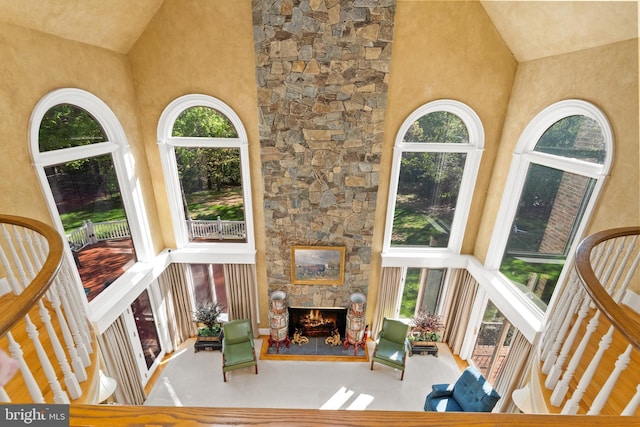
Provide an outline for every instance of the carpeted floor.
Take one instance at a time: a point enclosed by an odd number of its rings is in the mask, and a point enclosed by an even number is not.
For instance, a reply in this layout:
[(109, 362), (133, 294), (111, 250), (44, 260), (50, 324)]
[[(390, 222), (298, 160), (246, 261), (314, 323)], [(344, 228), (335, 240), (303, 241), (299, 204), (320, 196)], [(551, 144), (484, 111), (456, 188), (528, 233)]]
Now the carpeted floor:
[[(324, 409), (412, 411), (423, 411), (424, 399), (434, 383), (454, 383), (462, 371), (446, 345), (439, 344), (440, 353), (438, 358), (428, 355), (416, 355), (407, 358), (404, 380), (400, 382), (400, 371), (376, 363), (371, 372), (369, 362), (351, 363), (329, 361), (287, 360), (258, 360), (259, 373), (255, 375), (253, 367), (232, 371), (227, 374), (228, 382), (223, 382), (221, 366), (222, 358), (220, 351), (202, 351), (195, 353), (193, 347), (194, 339), (190, 339), (179, 349), (163, 362), (164, 366), (147, 398), (145, 405), (154, 406), (178, 406)], [(255, 341), (257, 350), (262, 348), (262, 338)], [(374, 342), (368, 342), (368, 353), (372, 354)]]

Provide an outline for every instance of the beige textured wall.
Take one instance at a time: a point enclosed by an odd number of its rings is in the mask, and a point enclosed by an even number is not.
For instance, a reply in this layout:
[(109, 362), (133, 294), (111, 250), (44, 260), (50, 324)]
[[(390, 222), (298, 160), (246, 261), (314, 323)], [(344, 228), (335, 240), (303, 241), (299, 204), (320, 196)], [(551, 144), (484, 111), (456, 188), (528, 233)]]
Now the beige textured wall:
[[(267, 313), (266, 272), (264, 250), (264, 242), (262, 184), (258, 127), (254, 51), (250, 0), (219, 1), (191, 0), (187, 9), (182, 1), (166, 0), (129, 54), (129, 58), (139, 104), (142, 138), (147, 150), (150, 172), (162, 228), (162, 234), (166, 247), (175, 247), (175, 243), (157, 141), (157, 128), (159, 117), (168, 104), (180, 96), (197, 93), (213, 96), (225, 102), (237, 113), (244, 125), (248, 134), (257, 257), (258, 282), (261, 312)], [(266, 315), (261, 318), (266, 322)]]
[[(50, 91), (60, 88), (73, 87), (89, 91), (105, 102), (113, 111), (123, 127), (136, 160), (136, 175), (142, 188), (152, 230), (157, 230), (157, 219), (155, 202), (152, 195), (144, 148), (140, 143), (140, 131), (136, 113), (135, 96), (127, 61), (124, 56), (101, 49), (9, 25), (0, 25), (0, 115), (2, 122), (0, 129), (0, 212), (29, 217), (51, 224), (51, 220), (40, 185), (33, 167), (28, 138), (30, 116), (37, 102)], [(154, 234), (154, 246), (161, 247), (162, 243)]]
[(611, 45), (523, 63), (519, 66), (502, 137), (499, 154), (494, 168), (475, 251), (475, 255), (482, 261), (486, 258), (488, 246), (511, 162), (512, 153), (523, 130), (538, 112), (557, 101), (570, 98), (583, 99), (597, 105), (609, 119), (614, 135), (614, 157), (611, 172), (586, 234), (611, 228), (640, 224), (640, 192), (638, 188), (640, 181), (639, 121), (638, 96), (638, 39)]
[(490, 177), (491, 168), (497, 153), (501, 130), (516, 69), (515, 61), (479, 3), (421, 2), (398, 0), (397, 5), (388, 102), (385, 120), (385, 133), (374, 235), (374, 255), (368, 305), (372, 312), (376, 300), (380, 261), (389, 188), (390, 171), (396, 134), (402, 123), (410, 113), (423, 104), (440, 99), (454, 99), (469, 105), (479, 116), (483, 123), (485, 134), (485, 147), (462, 250), (463, 253), (472, 253), (480, 218), (478, 214), (482, 209)]

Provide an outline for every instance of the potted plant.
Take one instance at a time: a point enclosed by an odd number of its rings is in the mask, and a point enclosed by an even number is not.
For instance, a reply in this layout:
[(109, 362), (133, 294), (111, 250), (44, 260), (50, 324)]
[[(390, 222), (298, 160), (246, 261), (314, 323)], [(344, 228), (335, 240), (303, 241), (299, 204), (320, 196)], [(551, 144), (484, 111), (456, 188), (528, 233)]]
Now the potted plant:
[(198, 334), (197, 341), (219, 341), (221, 338), (221, 325), (218, 319), (223, 309), (222, 305), (214, 301), (215, 302), (199, 304), (193, 314), (193, 319), (199, 326), (204, 325), (198, 328)]
[(411, 353), (418, 351), (426, 351), (427, 353), (437, 355), (437, 347), (435, 343), (441, 339), (440, 332), (445, 328), (442, 320), (442, 316), (436, 315), (422, 310), (417, 312), (411, 320), (411, 326), (409, 339), (411, 347)]

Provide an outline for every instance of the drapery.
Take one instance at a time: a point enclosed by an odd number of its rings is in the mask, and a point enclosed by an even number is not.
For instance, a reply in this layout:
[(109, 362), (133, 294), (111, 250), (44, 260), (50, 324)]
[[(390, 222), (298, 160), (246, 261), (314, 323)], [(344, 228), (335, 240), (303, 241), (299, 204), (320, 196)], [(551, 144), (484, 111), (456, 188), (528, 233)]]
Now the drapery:
[(107, 375), (115, 379), (117, 384), (114, 394), (115, 399), (119, 404), (134, 405), (142, 405), (146, 399), (146, 395), (142, 383), (132, 347), (129, 340), (123, 317), (120, 315), (105, 332), (98, 337), (101, 354), (103, 359)]
[(510, 349), (499, 374), (494, 387), (501, 397), (493, 411), (495, 412), (510, 413), (516, 408), (512, 398), (513, 391), (523, 386), (527, 376), (531, 362), (532, 346), (520, 331), (516, 331), (511, 342)]
[(460, 354), (468, 324), (478, 287), (478, 283), (467, 270), (456, 269), (452, 273), (452, 278), (449, 286), (451, 287), (450, 294), (444, 316), (445, 330), (443, 336), (443, 341), (448, 343), (452, 350), (453, 354)]
[(159, 286), (167, 316), (169, 337), (174, 350), (187, 339), (197, 334), (197, 325), (193, 322), (192, 309), (193, 304), (187, 277), (186, 264), (170, 264), (158, 278)]
[(255, 272), (255, 266), (252, 264), (224, 264), (224, 273), (227, 297), (228, 312), (229, 320), (246, 319), (250, 321), (253, 333), (256, 339), (259, 335), (257, 316), (257, 304)]
[(402, 267), (383, 267), (381, 270), (380, 284), (377, 302), (371, 329), (371, 336), (376, 337), (382, 326), (382, 322), (385, 317), (392, 318), (394, 317), (399, 296), (402, 273)]

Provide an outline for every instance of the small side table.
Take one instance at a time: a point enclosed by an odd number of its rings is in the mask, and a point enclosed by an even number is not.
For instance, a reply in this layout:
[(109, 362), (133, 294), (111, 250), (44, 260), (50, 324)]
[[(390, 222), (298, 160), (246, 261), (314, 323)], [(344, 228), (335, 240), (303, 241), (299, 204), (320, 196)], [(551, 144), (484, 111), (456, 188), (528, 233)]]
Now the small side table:
[(222, 331), (219, 336), (215, 337), (197, 337), (194, 346), (194, 351), (197, 352), (200, 350), (210, 349), (211, 350), (220, 350), (221, 352), (222, 346), (222, 340), (223, 336)]
[(275, 344), (276, 348), (276, 352), (279, 353), (279, 351), (280, 345), (284, 344), (287, 348), (289, 348), (290, 342), (290, 338), (286, 335), (285, 338), (281, 340), (276, 340), (269, 337), (268, 341), (269, 347), (270, 347)]
[(438, 358), (438, 346), (434, 343), (430, 343), (428, 344), (410, 344), (409, 356), (411, 356), (415, 353), (419, 353), (421, 354), (425, 353), (429, 355), (433, 355)]

